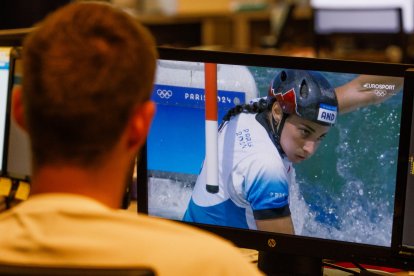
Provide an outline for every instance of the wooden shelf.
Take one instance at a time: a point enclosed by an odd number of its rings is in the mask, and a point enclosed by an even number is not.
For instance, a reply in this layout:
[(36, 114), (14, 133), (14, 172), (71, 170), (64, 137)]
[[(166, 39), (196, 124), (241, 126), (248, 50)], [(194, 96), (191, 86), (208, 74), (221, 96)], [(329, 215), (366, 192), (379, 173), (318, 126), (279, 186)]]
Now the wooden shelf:
[[(190, 13), (186, 14), (168, 15), (144, 15), (138, 16), (138, 20), (150, 28), (156, 38), (160, 38), (160, 43), (172, 44), (181, 42), (190, 44), (187, 46), (206, 46), (219, 45), (237, 50), (245, 50), (257, 46), (260, 42), (260, 37), (270, 33), (270, 10), (262, 10), (264, 11), (222, 12)], [(200, 41), (186, 41), (185, 32), (186, 28), (193, 28), (193, 32), (198, 32), (196, 36)], [(164, 41), (166, 31), (172, 37), (171, 41)]]

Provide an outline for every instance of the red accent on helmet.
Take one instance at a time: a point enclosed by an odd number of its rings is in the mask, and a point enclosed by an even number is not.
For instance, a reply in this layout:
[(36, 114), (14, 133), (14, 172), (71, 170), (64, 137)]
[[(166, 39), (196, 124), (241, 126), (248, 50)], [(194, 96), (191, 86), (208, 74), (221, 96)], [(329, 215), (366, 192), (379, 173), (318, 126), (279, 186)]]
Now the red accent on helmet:
[(277, 101), (280, 105), (284, 113), (291, 114), (295, 114), (297, 113), (296, 109), (297, 107), (296, 100), (296, 96), (294, 88), (291, 89), (284, 93), (279, 93), (275, 94), (275, 97)]

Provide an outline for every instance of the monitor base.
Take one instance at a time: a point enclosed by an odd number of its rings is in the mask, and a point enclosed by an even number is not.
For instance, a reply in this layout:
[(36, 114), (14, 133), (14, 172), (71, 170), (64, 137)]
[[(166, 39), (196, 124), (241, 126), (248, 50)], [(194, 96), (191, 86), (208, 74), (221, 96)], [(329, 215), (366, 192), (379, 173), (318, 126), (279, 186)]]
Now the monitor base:
[(304, 256), (289, 254), (284, 254), (272, 252), (259, 251), (258, 264), (259, 269), (267, 275), (271, 276), (304, 275), (318, 275), (323, 276), (323, 268), (322, 259), (313, 257)]

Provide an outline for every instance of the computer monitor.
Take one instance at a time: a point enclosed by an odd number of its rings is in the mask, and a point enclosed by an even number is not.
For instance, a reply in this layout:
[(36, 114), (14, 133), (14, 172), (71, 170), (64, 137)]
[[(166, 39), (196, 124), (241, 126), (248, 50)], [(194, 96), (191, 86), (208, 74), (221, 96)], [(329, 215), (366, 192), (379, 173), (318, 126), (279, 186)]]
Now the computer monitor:
[(352, 9), (314, 9), (314, 14), (315, 18), (314, 25), (315, 34), (324, 34), (347, 33), (349, 34), (364, 33), (399, 34), (403, 31), (401, 13), (400, 9), (359, 9), (356, 8)]
[(12, 48), (8, 47), (0, 47), (0, 166), (1, 174), (3, 175), (5, 170), (4, 166), (6, 157), (5, 153), (5, 149), (4, 145), (6, 137), (6, 122), (8, 102), (8, 94), (11, 78), (11, 73), (10, 75), (11, 67), (11, 60)]
[[(408, 150), (409, 140), (400, 131), (411, 127), (412, 94), (402, 89), (407, 65), (333, 60), (177, 49), (161, 48), (152, 98), (157, 103), (157, 111), (138, 168), (138, 211), (149, 215), (183, 222), (208, 230), (234, 242), (237, 246), (259, 250), (259, 267), (268, 273), (282, 269), (295, 269), (292, 260), (309, 260), (309, 269), (320, 270), (322, 258), (393, 266), (399, 264), (393, 257), (391, 246), (394, 212), (395, 190), (403, 167), (407, 165), (402, 157)], [(334, 103), (318, 105), (316, 116), (328, 126), (336, 121), (320, 144), (317, 152), (307, 160), (285, 166), (285, 173), (272, 170), (284, 169), (272, 158), (279, 153), (274, 143), (266, 144), (265, 140), (277, 140), (274, 135), (278, 124), (265, 126), (266, 119), (255, 114), (254, 108), (231, 109), (242, 103), (256, 102), (256, 108), (269, 93), (280, 99), (296, 99), (296, 108), (300, 108), (302, 99), (292, 95), (292, 90), (278, 91), (275, 84), (279, 79), (288, 80), (289, 73), (301, 76), (314, 76), (327, 82), (326, 87), (337, 88), (361, 76), (358, 93), (370, 93), (378, 98), (385, 97), (381, 103), (365, 106), (344, 114), (337, 110)], [(260, 230), (259, 221), (266, 217), (266, 204), (259, 201), (266, 197), (289, 203), (289, 209), (279, 209), (291, 214), (294, 232)], [(267, 181), (263, 176), (252, 176), (251, 171), (269, 167), (272, 171), (270, 175), (290, 174), (289, 185), (275, 191), (267, 190), (267, 184), (260, 185), (260, 181)], [(229, 110), (241, 120), (242, 116), (251, 118), (240, 131), (230, 118), (225, 132), (218, 134), (217, 127)], [(267, 147), (258, 154), (243, 155), (234, 148), (262, 147), (262, 141)], [(303, 77), (300, 90), (304, 99), (313, 88), (307, 77)], [(252, 135), (260, 132), (264, 138), (256, 144)], [(191, 204), (195, 206), (189, 219), (185, 214)], [(217, 117), (211, 98), (217, 101)], [(292, 159), (305, 157), (297, 153)], [(303, 135), (313, 130), (300, 130)], [(237, 215), (244, 222), (234, 221)], [(219, 209), (220, 204), (229, 208)], [(295, 168), (296, 178), (291, 174)], [(257, 165), (266, 161), (266, 166)], [(300, 269), (306, 269), (302, 262)]]
[[(364, 1), (356, 0), (341, 1), (321, 0), (311, 0), (310, 5), (312, 8), (317, 10), (322, 9), (335, 10), (337, 11), (351, 9), (365, 11), (371, 10), (400, 9), (402, 12), (402, 17), (403, 29), (405, 33), (412, 33), (414, 29), (414, 0), (395, 0), (391, 1), (385, 0), (362, 0)], [(362, 28), (367, 24), (371, 24), (367, 21), (377, 20), (380, 19), (383, 14), (389, 19), (389, 15), (380, 13), (376, 14), (380, 17), (374, 18), (370, 18), (364, 22), (359, 20)], [(370, 25), (375, 29), (384, 24), (384, 22), (377, 22), (378, 26)], [(335, 22), (331, 21), (333, 24), (337, 24)], [(356, 22), (348, 22), (352, 24)]]
[[(28, 133), (19, 126), (12, 115), (13, 99), (12, 95), (16, 86), (22, 85), (23, 73), (22, 47), (14, 47), (11, 53), (10, 64), (10, 78), (7, 90), (5, 94), (7, 106), (5, 108), (6, 115), (5, 118), (5, 132), (4, 149), (5, 151), (3, 167), (4, 167), (2, 175), (6, 177), (12, 181), (15, 191), (13, 191), (12, 198), (20, 200), (26, 200), (29, 195), (31, 187), (32, 169), (31, 161), (32, 157), (30, 145), (30, 139)], [(126, 188), (121, 208), (128, 208), (130, 203), (133, 170), (131, 167), (131, 177), (127, 179)]]
[(5, 173), (12, 179), (26, 181), (30, 181), (31, 171), (31, 152), (28, 134), (19, 126), (17, 124), (11, 113), (12, 111), (13, 99), (12, 94), (15, 87), (21, 85), (22, 79), (22, 67), (21, 48), (14, 48), (14, 53), (12, 56), (11, 65), (11, 80), (8, 93), (10, 101), (9, 104), (9, 115), (6, 123), (8, 136), (6, 141), (7, 155)]
[[(357, 1), (358, 0), (342, 1), (311, 0), (310, 4), (313, 12), (313, 20), (314, 42), (315, 50), (318, 55), (327, 51), (341, 55), (348, 53), (348, 59), (377, 60), (382, 59), (386, 61), (399, 62), (406, 62), (408, 58), (407, 46), (408, 38), (408, 34), (413, 32), (414, 19), (413, 15), (414, 9), (414, 1), (410, 0), (382, 1), (371, 0)], [(349, 57), (352, 52), (352, 58)]]

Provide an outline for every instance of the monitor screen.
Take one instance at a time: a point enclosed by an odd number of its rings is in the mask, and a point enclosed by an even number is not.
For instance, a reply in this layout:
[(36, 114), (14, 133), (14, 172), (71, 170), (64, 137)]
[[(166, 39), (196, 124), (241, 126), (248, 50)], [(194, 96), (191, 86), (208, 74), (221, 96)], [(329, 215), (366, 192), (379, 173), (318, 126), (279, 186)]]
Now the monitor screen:
[[(373, 33), (398, 34), (402, 31), (401, 12), (397, 9), (382, 9), (374, 10), (352, 9), (348, 10), (344, 9), (316, 9), (314, 12), (315, 17), (314, 28), (316, 34), (348, 33)], [(349, 20), (351, 16), (353, 20)]]
[[(414, 29), (414, 0), (395, 0), (391, 1), (385, 0), (363, 0), (365, 1), (357, 0), (340, 1), (322, 0), (311, 0), (310, 4), (313, 9), (334, 9), (338, 11), (342, 9), (347, 10), (345, 9), (364, 10), (369, 10), (390, 9), (399, 8), (402, 12), (402, 19), (403, 29), (405, 33), (412, 33)], [(360, 22), (363, 26), (371, 23), (360, 21)], [(385, 22), (378, 22), (380, 27)], [(379, 19), (371, 18), (367, 21), (375, 20)], [(378, 26), (373, 26), (374, 29), (378, 28)], [(377, 15), (381, 16), (381, 12)], [(355, 22), (347, 22), (352, 24)], [(333, 20), (332, 23), (336, 24)], [(389, 15), (384, 15), (387, 17)]]
[(8, 102), (8, 95), (10, 79), (10, 71), (11, 65), (10, 67), (11, 54), (12, 48), (6, 47), (0, 47), (0, 107), (0, 168), (3, 173), (4, 169), (4, 145), (6, 129), (7, 106)]
[[(9, 116), (8, 124), (7, 155), (7, 159), (6, 172), (8, 176), (14, 179), (27, 181), (30, 180), (31, 172), (31, 154), (28, 134), (19, 126), (17, 124), (13, 117), (14, 116)], [(9, 93), (10, 97), (10, 108), (13, 104), (12, 102), (13, 98), (12, 95), (14, 87), (20, 85), (22, 81), (22, 60), (19, 53), (17, 52), (13, 57), (12, 80)]]
[[(301, 253), (323, 258), (347, 258), (359, 256), (363, 259), (382, 258), (389, 255), (392, 235), (395, 193), (400, 151), (404, 146), (400, 138), (400, 129), (403, 112), (403, 77), (407, 66), (392, 64), (381, 64), (229, 53), (221, 53), (172, 49), (160, 49), (156, 79), (152, 97), (158, 106), (148, 139), (144, 168), (149, 179), (138, 185), (138, 210), (150, 215), (192, 224), (219, 234), (241, 246), (261, 250), (294, 253), (300, 245)], [(369, 93), (378, 103), (371, 104), (363, 100)], [(319, 246), (320, 251), (311, 250), (305, 245)], [(212, 96), (217, 105), (207, 104)]]

